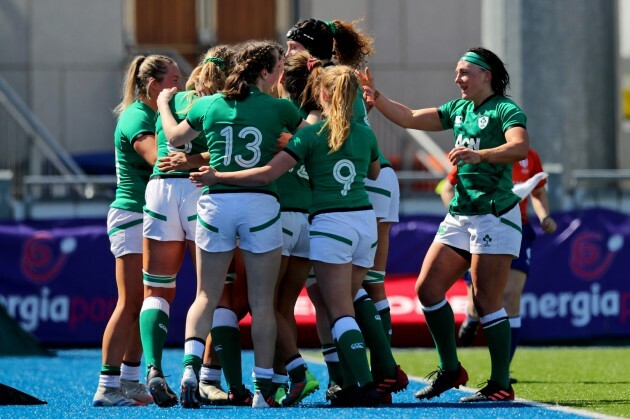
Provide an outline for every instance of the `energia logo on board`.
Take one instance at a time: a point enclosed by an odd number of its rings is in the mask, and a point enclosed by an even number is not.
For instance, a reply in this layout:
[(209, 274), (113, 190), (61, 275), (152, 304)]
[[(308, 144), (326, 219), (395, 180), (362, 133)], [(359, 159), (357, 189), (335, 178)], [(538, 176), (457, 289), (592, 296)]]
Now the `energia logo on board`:
[(19, 322), (26, 331), (35, 332), (41, 324), (48, 322), (67, 324), (68, 330), (73, 331), (83, 322), (87, 322), (91, 325), (100, 322), (106, 322), (114, 309), (116, 302), (116, 298), (72, 296), (62, 294), (54, 295), (49, 288), (44, 286), (36, 294), (18, 295), (0, 295), (0, 302), (5, 308), (8, 314)]

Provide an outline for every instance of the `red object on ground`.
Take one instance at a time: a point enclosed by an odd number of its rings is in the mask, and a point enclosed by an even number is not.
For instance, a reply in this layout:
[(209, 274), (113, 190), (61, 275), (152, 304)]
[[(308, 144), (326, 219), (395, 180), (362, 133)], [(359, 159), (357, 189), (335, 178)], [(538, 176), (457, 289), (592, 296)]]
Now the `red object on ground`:
[[(385, 281), (386, 291), (390, 305), (393, 328), (393, 336), (392, 347), (430, 347), (434, 345), (418, 300), (414, 288), (416, 277), (407, 275), (388, 275)], [(298, 346), (302, 348), (316, 348), (320, 346), (315, 324), (315, 310), (307, 294), (305, 288), (298, 299), (295, 310), (295, 315), (298, 328)], [(466, 284), (462, 281), (457, 281), (447, 294), (447, 298), (452, 306), (455, 315), (456, 331), (464, 319), (467, 301), (466, 292)], [(251, 319), (249, 315), (240, 322), (241, 334), (244, 347), (251, 347)]]

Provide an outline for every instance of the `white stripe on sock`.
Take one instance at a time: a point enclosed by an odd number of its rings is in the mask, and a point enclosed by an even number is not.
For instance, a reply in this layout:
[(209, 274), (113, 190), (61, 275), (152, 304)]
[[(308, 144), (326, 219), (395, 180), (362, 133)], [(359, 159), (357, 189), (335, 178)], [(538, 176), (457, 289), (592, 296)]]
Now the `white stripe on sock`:
[(204, 358), (203, 357), (205, 346), (204, 344), (197, 340), (187, 340), (185, 343), (184, 352), (185, 350), (185, 355), (192, 355), (196, 356), (200, 358)]
[(507, 313), (506, 311), (503, 307), (502, 309), (484, 316), (480, 318), (481, 324), (483, 325), (491, 322), (500, 318), (505, 317), (507, 318)]
[(390, 307), (389, 303), (387, 299), (376, 302), (375, 305), (376, 309), (380, 312)]
[(215, 309), (213, 317), (212, 327), (232, 327), (238, 329), (238, 318), (235, 312), (226, 308), (220, 307)]
[(306, 364), (302, 357), (301, 356), (293, 360), (285, 366), (287, 371), (291, 371), (296, 368), (302, 365), (304, 365)]
[(274, 374), (273, 369), (274, 368), (267, 369), (258, 367), (254, 367), (252, 373), (252, 377), (257, 378), (268, 379), (272, 379)]
[(210, 368), (202, 366), (201, 370), (200, 371), (200, 380), (209, 381), (220, 381), (221, 379), (221, 373), (222, 373), (221, 369)]
[(150, 297), (145, 298), (143, 302), (141, 312), (147, 310), (152, 309), (156, 309), (160, 310), (164, 312), (169, 316), (170, 309), (170, 305), (164, 298), (152, 296), (148, 296)]
[(422, 309), (425, 312), (429, 312), (436, 311), (448, 304), (448, 302), (446, 298), (440, 302), (432, 306), (423, 306)]
[(356, 294), (353, 301), (355, 301), (356, 303), (357, 300), (365, 295), (367, 295), (367, 293), (364, 288), (360, 288)]

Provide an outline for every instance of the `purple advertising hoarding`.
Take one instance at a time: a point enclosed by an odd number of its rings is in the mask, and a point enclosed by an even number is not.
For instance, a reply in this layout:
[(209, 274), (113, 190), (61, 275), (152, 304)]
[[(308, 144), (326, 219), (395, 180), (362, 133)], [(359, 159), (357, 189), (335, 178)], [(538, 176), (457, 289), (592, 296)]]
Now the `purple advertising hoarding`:
[[(522, 327), (521, 338), (526, 341), (535, 342), (617, 337), (630, 337), (630, 278), (627, 268), (630, 255), (630, 216), (618, 212), (602, 209), (589, 209), (553, 214), (559, 228), (554, 235), (544, 235), (537, 222), (532, 221), (537, 234), (532, 251), (532, 264), (521, 302)], [(419, 272), (423, 257), (442, 217), (401, 217), (400, 223), (392, 227), (388, 273)]]
[[(73, 220), (11, 224), (0, 224), (0, 302), (21, 325), (45, 344), (68, 345), (100, 344), (105, 326), (116, 303), (115, 261), (109, 250), (109, 243), (104, 220)], [(523, 327), (521, 333), (523, 340), (533, 342), (619, 337), (630, 337), (630, 282), (626, 267), (630, 257), (630, 216), (601, 208), (553, 214), (559, 226), (555, 235), (543, 235), (538, 225), (533, 225), (538, 234), (532, 253), (532, 267), (522, 300)], [(401, 217), (401, 222), (392, 227), (388, 274), (418, 274), (425, 253), (442, 218), (430, 216)], [(177, 280), (177, 294), (172, 309), (167, 343), (182, 344), (185, 316), (195, 292), (194, 271), (187, 256)]]
[[(68, 221), (40, 222), (0, 225), (0, 259), (2, 263), (0, 273), (0, 302), (11, 316), (18, 320), (23, 328), (32, 333), (44, 344), (76, 345), (100, 343), (107, 322), (116, 304), (115, 260), (110, 252), (105, 220), (91, 221), (72, 220)], [(193, 299), (195, 287), (194, 270), (187, 259), (178, 277), (178, 291), (171, 313), (172, 333), (168, 333), (170, 340), (182, 335), (186, 312)]]

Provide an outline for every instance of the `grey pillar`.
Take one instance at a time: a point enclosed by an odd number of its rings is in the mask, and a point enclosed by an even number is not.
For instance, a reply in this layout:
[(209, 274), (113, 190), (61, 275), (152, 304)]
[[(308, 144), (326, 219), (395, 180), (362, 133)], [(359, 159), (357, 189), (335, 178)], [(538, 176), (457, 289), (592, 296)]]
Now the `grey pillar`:
[(0, 220), (8, 220), (13, 217), (12, 206), (12, 188), (13, 172), (9, 170), (0, 170)]
[(554, 209), (566, 208), (569, 204), (565, 192), (569, 185), (572, 170), (580, 169), (616, 168), (618, 112), (618, 58), (616, 0), (483, 0), (482, 25), (482, 38), (484, 46), (498, 53), (507, 64), (512, 81), (512, 96), (528, 115), (528, 128), (531, 146), (536, 149), (545, 163), (554, 163), (563, 168), (557, 182), (551, 181), (550, 195)]

